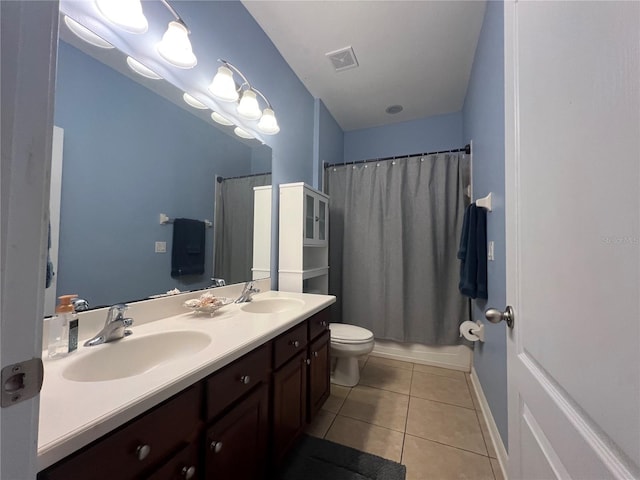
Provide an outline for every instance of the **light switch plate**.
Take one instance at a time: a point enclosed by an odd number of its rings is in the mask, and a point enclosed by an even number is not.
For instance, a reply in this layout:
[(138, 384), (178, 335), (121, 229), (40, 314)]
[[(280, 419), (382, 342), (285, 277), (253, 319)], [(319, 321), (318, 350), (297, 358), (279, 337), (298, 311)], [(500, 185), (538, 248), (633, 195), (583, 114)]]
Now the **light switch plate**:
[(166, 242), (158, 241), (156, 241), (155, 244), (155, 253), (166, 253)]

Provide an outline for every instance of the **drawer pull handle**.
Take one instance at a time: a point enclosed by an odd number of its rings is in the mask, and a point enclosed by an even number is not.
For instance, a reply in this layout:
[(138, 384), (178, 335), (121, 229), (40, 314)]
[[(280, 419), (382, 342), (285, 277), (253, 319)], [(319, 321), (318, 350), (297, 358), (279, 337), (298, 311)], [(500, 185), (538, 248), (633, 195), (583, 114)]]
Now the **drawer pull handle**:
[(323, 321), (320, 322), (320, 325), (324, 327), (327, 327), (327, 322), (323, 320)]
[(247, 384), (249, 384), (251, 380), (249, 375), (244, 375), (240, 377), (240, 382), (246, 385)]
[(290, 342), (290, 346), (291, 344), (294, 348), (298, 348), (300, 346), (300, 342), (296, 340), (294, 340)]
[(186, 466), (182, 468), (181, 472), (181, 476), (187, 480), (189, 480), (193, 478), (196, 472), (196, 470), (195, 466), (186, 467)]
[(222, 442), (213, 441), (210, 445), (210, 449), (215, 453), (219, 453), (221, 450), (223, 446)]
[(306, 359), (305, 361), (306, 365), (310, 365), (311, 364), (311, 360), (310, 359)]
[(148, 456), (151, 451), (151, 447), (149, 445), (145, 444), (143, 445), (139, 445), (136, 450), (136, 453), (138, 460), (142, 461), (143, 460)]
[(316, 359), (318, 357), (318, 353), (319, 352), (315, 351), (314, 350), (313, 355)]

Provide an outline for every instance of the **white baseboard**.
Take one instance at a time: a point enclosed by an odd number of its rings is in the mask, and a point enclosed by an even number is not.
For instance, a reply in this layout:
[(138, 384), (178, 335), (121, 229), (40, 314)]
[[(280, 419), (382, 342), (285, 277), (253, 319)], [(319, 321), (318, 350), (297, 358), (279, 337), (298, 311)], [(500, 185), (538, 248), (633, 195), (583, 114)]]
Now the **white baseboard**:
[(422, 364), (468, 372), (470, 371), (472, 355), (472, 350), (468, 347), (463, 345), (453, 346), (428, 346), (420, 344), (410, 343), (403, 343), (376, 339), (374, 348), (372, 354), (376, 356)]
[(486, 422), (489, 432), (497, 457), (504, 478), (507, 479), (507, 469), (508, 455), (505, 447), (503, 443), (496, 424), (481, 386), (476, 370), (472, 366), (470, 378), (480, 404), (481, 410)]

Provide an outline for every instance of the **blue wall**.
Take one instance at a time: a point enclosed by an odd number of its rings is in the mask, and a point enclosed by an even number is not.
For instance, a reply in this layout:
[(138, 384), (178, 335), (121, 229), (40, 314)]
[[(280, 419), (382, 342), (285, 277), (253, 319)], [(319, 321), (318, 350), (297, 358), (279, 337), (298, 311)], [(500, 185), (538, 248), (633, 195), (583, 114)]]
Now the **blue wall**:
[[(189, 289), (208, 286), (211, 275), (213, 229), (207, 229), (206, 272), (202, 275), (179, 281), (170, 277), (172, 227), (159, 225), (159, 214), (200, 219), (213, 219), (214, 175), (230, 176), (251, 173), (252, 150), (194, 116), (62, 41), (59, 45), (55, 114), (55, 124), (65, 129), (58, 279), (58, 294), (77, 293), (93, 306), (131, 300), (166, 291), (172, 288)], [(154, 254), (154, 241), (167, 241), (167, 254)]]
[(315, 99), (315, 112), (314, 147), (314, 181), (313, 186), (319, 189), (323, 188), (323, 163), (340, 163), (343, 161), (344, 149), (344, 133), (324, 104), (321, 99)]
[[(192, 41), (196, 54), (226, 59), (238, 67), (260, 91), (268, 97), (274, 108), (281, 130), (276, 136), (266, 136), (265, 141), (272, 149), (272, 174), (273, 184), (303, 181), (312, 185), (314, 178), (313, 158), (314, 108), (314, 99), (280, 54), (267, 36), (240, 1), (218, 1), (214, 2), (184, 1), (179, 4), (180, 14), (186, 19), (192, 33)], [(271, 266), (272, 286), (276, 287), (277, 272), (278, 218), (279, 198), (278, 189), (273, 188), (272, 246)], [(203, 79), (203, 83), (211, 82), (209, 77)]]
[(344, 136), (344, 161), (347, 162), (443, 150), (462, 147), (465, 143), (462, 134), (462, 114), (460, 112), (428, 117), (421, 119), (384, 126), (346, 132)]
[[(503, 2), (494, 1), (488, 3), (474, 61), (471, 77), (463, 110), (464, 142), (473, 141), (473, 190), (475, 199), (492, 192), (493, 211), (488, 214), (487, 240), (495, 242), (495, 261), (488, 263), (489, 300), (474, 303), (473, 314), (474, 320), (484, 321), (484, 310), (489, 307), (504, 308), (506, 303), (505, 236), (504, 181), (504, 60), (503, 55), (504, 33)], [(485, 343), (477, 343), (474, 352), (474, 365), (504, 444), (507, 445), (508, 424), (507, 419), (507, 372), (505, 323), (495, 325), (487, 323)]]

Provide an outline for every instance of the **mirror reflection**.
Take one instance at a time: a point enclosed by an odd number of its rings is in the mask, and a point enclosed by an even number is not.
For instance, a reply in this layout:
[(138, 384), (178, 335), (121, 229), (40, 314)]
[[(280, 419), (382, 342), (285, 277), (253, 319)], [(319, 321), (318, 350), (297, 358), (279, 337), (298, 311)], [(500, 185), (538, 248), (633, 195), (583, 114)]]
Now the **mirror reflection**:
[[(57, 295), (73, 293), (87, 300), (92, 308), (146, 298), (177, 288), (182, 291), (210, 287), (212, 277), (221, 277), (231, 284), (251, 279), (253, 216), (253, 187), (270, 183), (271, 158), (271, 149), (254, 140), (244, 142), (227, 134), (203, 119), (210, 111), (189, 111), (190, 107), (178, 106), (183, 92), (175, 92), (172, 101), (150, 90), (145, 83), (154, 80), (135, 81), (71, 45), (61, 26), (56, 87), (55, 123), (63, 139), (61, 157), (52, 163), (52, 253), (58, 259), (52, 259), (56, 274), (46, 293), (45, 315), (51, 313)], [(196, 252), (203, 257), (202, 273), (172, 276), (173, 224), (160, 224), (161, 212), (169, 217), (213, 222), (205, 229), (203, 251)], [(188, 248), (191, 254), (201, 247), (190, 244)]]

